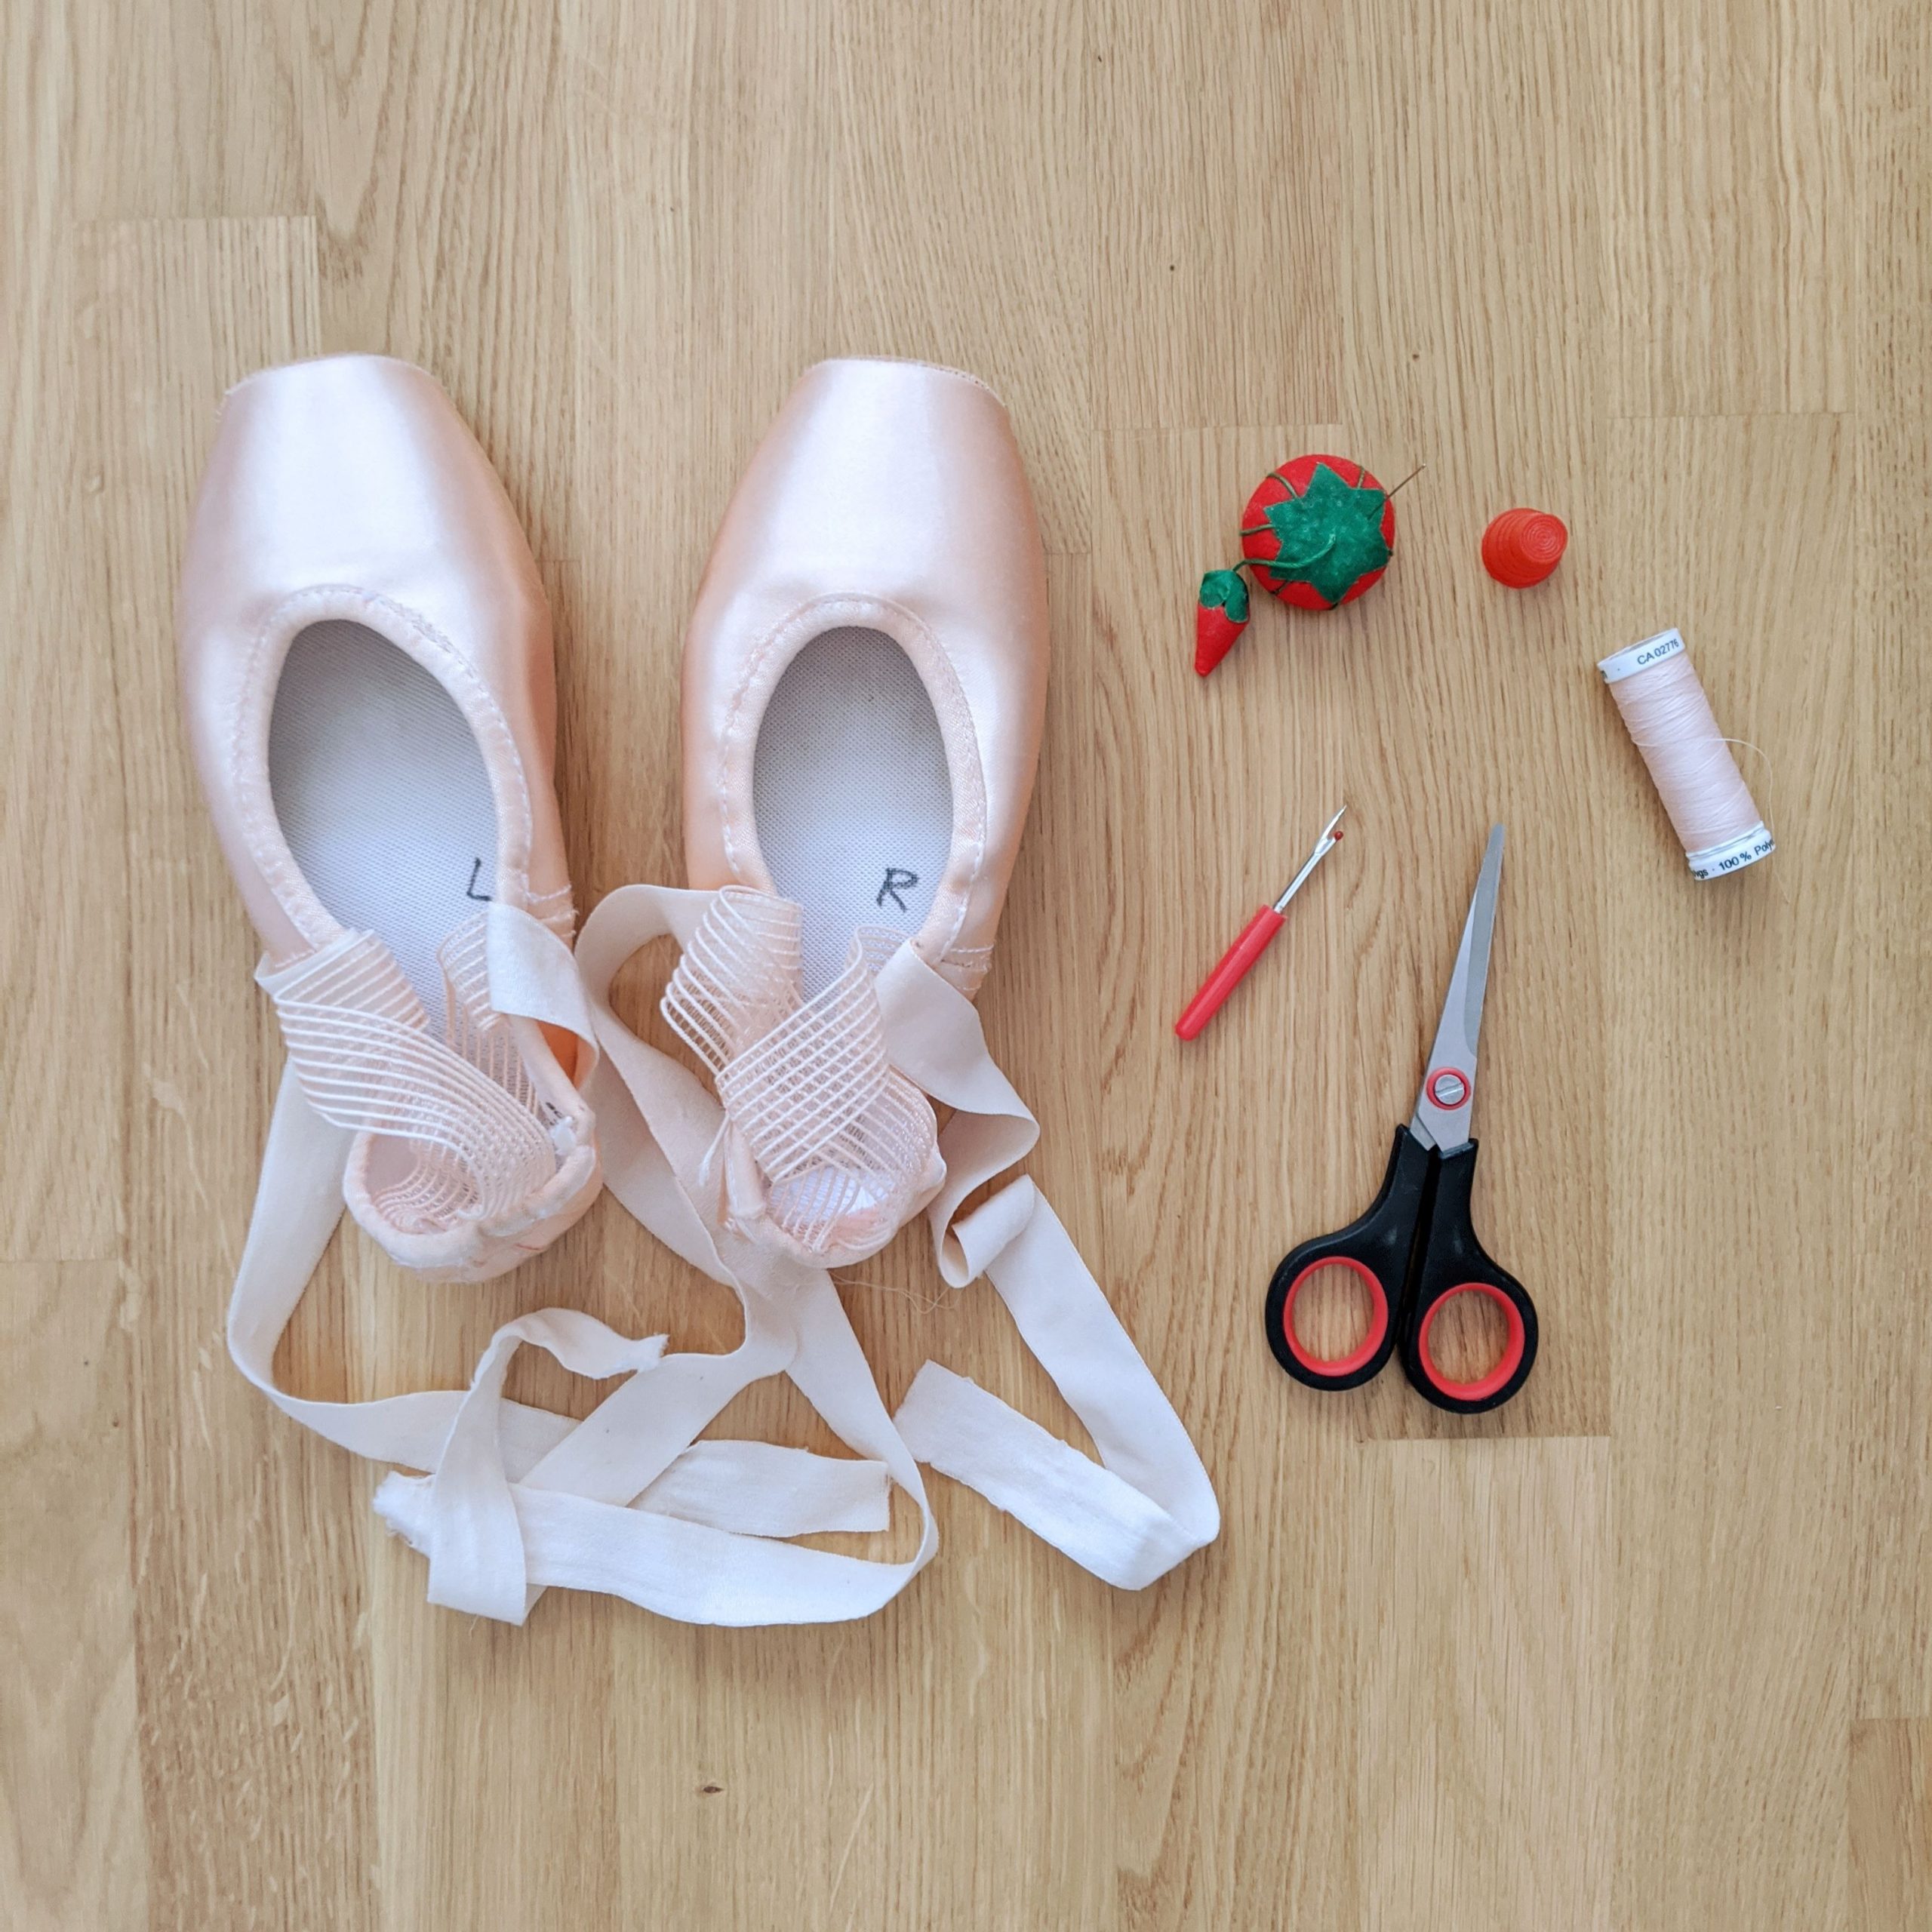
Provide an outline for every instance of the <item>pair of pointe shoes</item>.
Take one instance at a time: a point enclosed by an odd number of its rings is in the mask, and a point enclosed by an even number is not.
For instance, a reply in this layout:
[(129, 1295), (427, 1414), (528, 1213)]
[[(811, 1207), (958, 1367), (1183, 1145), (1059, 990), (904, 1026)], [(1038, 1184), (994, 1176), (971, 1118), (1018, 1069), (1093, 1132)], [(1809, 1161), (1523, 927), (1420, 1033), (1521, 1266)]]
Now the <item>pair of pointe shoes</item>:
[[(432, 1600), (518, 1623), (549, 1586), (596, 1589), (687, 1620), (737, 1624), (852, 1617), (890, 1600), (937, 1547), (920, 1464), (964, 1481), (1110, 1582), (1143, 1586), (1217, 1533), (1214, 1497), (1188, 1438), (1048, 1206), (1023, 1178), (963, 1216), (960, 1203), (1032, 1146), (1033, 1120), (986, 1054), (971, 1000), (987, 968), (1035, 775), (1047, 674), (1044, 559), (1006, 412), (986, 387), (958, 372), (883, 359), (826, 362), (804, 375), (752, 460), (724, 518), (692, 618), (682, 668), (686, 889), (623, 888), (596, 909), (578, 940), (553, 783), (554, 699), (549, 613), (529, 550), (494, 472), (434, 380), (405, 363), (348, 355), (261, 373), (230, 393), (191, 531), (179, 614), (186, 727), (220, 841), (266, 952), (257, 977), (276, 1002), (288, 1060), (228, 1327), (242, 1371), (295, 1419), (357, 1452), (426, 1473), (383, 1483), (378, 1512), (429, 1558)], [(631, 1212), (743, 1303), (746, 1340), (729, 1355), (675, 1354), (565, 1309), (519, 1318), (494, 1337), (469, 1386), (351, 1404), (307, 1401), (275, 1386), (273, 1351), (343, 1206), (398, 1263), (429, 1277), (481, 1281), (542, 1249), (586, 1212), (606, 1180)], [(988, 1277), (1095, 1441), (1098, 1464), (934, 1363), (888, 1415), (829, 1280), (924, 1211), (949, 1282)], [(787, 1373), (856, 1457), (700, 1437), (740, 1388)], [(647, 1046), (611, 1011), (610, 981), (632, 952), (663, 935), (683, 948), (663, 1010), (710, 1079)], [(583, 1425), (503, 1396), (509, 1358), (526, 1342), (617, 1386)], [(884, 1530), (894, 1485), (917, 1505), (923, 1531), (909, 1560), (872, 1561), (783, 1540), (819, 1530)]]

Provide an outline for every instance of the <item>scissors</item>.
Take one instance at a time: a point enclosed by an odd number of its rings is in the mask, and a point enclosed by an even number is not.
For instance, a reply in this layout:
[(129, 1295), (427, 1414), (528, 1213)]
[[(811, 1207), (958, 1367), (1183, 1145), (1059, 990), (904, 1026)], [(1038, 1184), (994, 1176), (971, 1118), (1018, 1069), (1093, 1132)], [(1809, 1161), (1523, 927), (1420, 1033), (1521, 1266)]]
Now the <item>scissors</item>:
[[(1474, 1094), (1477, 1041), (1487, 977), (1504, 836), (1500, 825), (1491, 829), (1423, 1084), (1410, 1122), (1398, 1128), (1380, 1191), (1364, 1216), (1343, 1229), (1303, 1243), (1287, 1254), (1274, 1272), (1266, 1304), (1266, 1337), (1281, 1366), (1296, 1380), (1315, 1389), (1342, 1391), (1366, 1383), (1398, 1352), (1410, 1383), (1432, 1404), (1454, 1413), (1480, 1414), (1505, 1403), (1524, 1386), (1539, 1346), (1537, 1311), (1521, 1284), (1485, 1254), (1472, 1226), (1470, 1202), (1478, 1144), (1469, 1134)], [(1337, 1266), (1353, 1272), (1369, 1292), (1371, 1312), (1366, 1337), (1349, 1354), (1330, 1359), (1315, 1355), (1294, 1331), (1296, 1297), (1318, 1270)], [(1507, 1330), (1501, 1358), (1483, 1376), (1466, 1383), (1447, 1377), (1429, 1353), (1432, 1325), (1446, 1302), (1464, 1293), (1483, 1296), (1500, 1307)]]

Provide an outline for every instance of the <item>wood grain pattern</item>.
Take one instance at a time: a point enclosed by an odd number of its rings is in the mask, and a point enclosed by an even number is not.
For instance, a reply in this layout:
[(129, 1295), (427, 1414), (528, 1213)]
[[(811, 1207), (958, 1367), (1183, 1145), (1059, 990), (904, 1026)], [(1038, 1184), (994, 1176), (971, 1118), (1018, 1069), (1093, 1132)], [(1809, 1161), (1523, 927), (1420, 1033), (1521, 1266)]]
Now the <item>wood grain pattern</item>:
[[(906, 8), (873, 0), (18, 0), (0, 14), (0, 1338), (15, 1380), (0, 1436), (0, 1924), (36, 1932), (226, 1932), (226, 1927), (1617, 1928), (1620, 1932), (1923, 1926), (1932, 1910), (1932, 1216), (1920, 1180), (1932, 1100), (1932, 29), (1915, 0)], [(188, 508), (224, 388), (291, 356), (380, 349), (431, 367), (475, 426), (530, 528), (557, 618), (561, 771), (580, 900), (635, 878), (675, 878), (681, 629), (717, 517), (764, 423), (811, 360), (847, 351), (914, 354), (974, 368), (1007, 395), (1041, 501), (1057, 672), (1039, 784), (999, 957), (982, 1002), (989, 1038), (1046, 1129), (1033, 1166), (1195, 1431), (1220, 1486), (1220, 1542), (1153, 1590), (1119, 1596), (943, 1484), (936, 1567), (887, 1612), (851, 1629), (730, 1633), (552, 1592), (521, 1633), (432, 1611), (418, 1559), (375, 1531), (374, 1475), (266, 1410), (229, 1367), (223, 1299), (238, 1251), (280, 1048), (250, 980), (254, 949), (205, 822), (174, 722), (171, 603)], [(1500, 1415), (1444, 1418), (1395, 1381), (1323, 1403), (1291, 1387), (1256, 1332), (1266, 1274), (1291, 1239), (1353, 1211), (1407, 1104), (1484, 830), (1509, 831), (1491, 998), (1478, 1219), (1542, 1310), (1545, 1352), (1524, 1395)], [(553, 1303), (724, 1347), (734, 1324), (722, 1291), (694, 1281), (607, 1201), (564, 1241), (483, 1289), (424, 1287), (346, 1235), (325, 1262), (281, 1367), (315, 1393), (378, 1392), (466, 1376), (482, 1339), (513, 1310)], [(1189, 669), (1189, 601), (1272, 463), (1297, 448), (1340, 448), (1395, 481), (1399, 554), (1386, 584), (1348, 611), (1292, 621), (1272, 604), (1207, 685)], [(1719, 886), (1684, 870), (1635, 752), (1590, 669), (1603, 653), (1669, 622), (1684, 630), (1780, 841), (1769, 865)], [(928, 1355), (1068, 1419), (983, 1293), (943, 1300), (921, 1238), (853, 1271), (844, 1294), (894, 1400)], [(1198, 1047), (1168, 1032), (1223, 942), (1346, 798), (1349, 830), (1278, 945)], [(1548, 586), (1517, 596), (1480, 572), (1484, 522), (1513, 500), (1557, 509), (1574, 540)], [(752, 1391), (727, 1425), (823, 1445), (795, 1396)], [(594, 1392), (521, 1361), (520, 1389), (583, 1412)], [(623, 996), (641, 1018), (664, 962), (641, 962)]]
[(1854, 1726), (1850, 1779), (1850, 1857), (1854, 1921), (1866, 1932), (1906, 1932), (1932, 1918), (1932, 1736), (1922, 1721), (1890, 1720), (1857, 1723)]
[(1611, 1715), (1614, 1691), (1610, 1444), (1600, 1437), (1463, 1444), (1390, 1443), (1366, 1454), (1355, 1493), (1350, 1569), (1360, 1730), (1356, 1789), (1364, 1924), (1389, 1929), (1453, 1925), (1594, 1926), (1609, 1923), (1613, 1838)]
[(138, 1746), (134, 1598), (128, 1587), (130, 1512), (127, 1314), (113, 1263), (0, 1263), (0, 1342), (22, 1385), (0, 1423), (0, 1461), (14, 1486), (54, 1504), (10, 1511), (0, 1534), (0, 1628), (12, 1665), (0, 1680), (0, 1783), (9, 1800), (0, 1819), (0, 1890), (10, 1924), (29, 1927), (143, 1924), (147, 1875), (142, 1758)]

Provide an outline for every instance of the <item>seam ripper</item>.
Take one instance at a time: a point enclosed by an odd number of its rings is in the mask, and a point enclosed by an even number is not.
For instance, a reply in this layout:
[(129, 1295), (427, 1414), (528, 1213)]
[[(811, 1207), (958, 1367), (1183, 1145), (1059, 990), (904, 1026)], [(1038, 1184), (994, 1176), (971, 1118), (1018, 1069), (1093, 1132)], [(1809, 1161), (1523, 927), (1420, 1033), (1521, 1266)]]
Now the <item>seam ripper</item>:
[(1174, 1032), (1183, 1040), (1195, 1039), (1281, 931), (1287, 907), (1319, 863), (1343, 836), (1337, 828), (1346, 810), (1346, 804), (1328, 822), (1304, 863), (1276, 900), (1258, 910), (1201, 987), (1175, 1024)]

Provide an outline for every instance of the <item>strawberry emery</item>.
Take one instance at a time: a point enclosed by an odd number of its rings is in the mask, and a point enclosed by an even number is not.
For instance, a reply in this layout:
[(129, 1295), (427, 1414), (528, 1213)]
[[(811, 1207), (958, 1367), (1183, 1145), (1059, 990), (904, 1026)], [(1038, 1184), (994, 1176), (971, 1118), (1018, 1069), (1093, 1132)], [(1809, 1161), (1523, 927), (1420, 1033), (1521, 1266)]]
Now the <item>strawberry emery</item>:
[(1201, 580), (1197, 604), (1195, 669), (1203, 678), (1212, 672), (1245, 630), (1251, 617), (1251, 595), (1237, 568), (1211, 571)]

